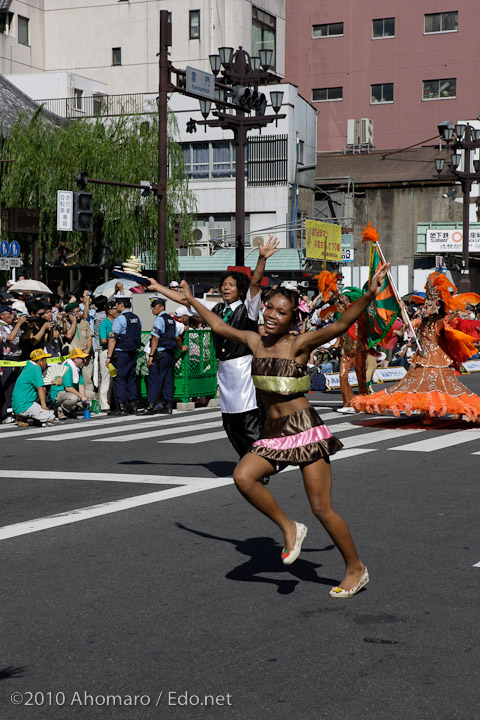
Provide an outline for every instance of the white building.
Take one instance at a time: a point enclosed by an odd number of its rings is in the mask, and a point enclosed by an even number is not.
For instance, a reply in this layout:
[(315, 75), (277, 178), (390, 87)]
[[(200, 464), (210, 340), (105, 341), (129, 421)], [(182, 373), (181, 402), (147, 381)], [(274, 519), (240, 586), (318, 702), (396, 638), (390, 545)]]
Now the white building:
[(172, 34), (171, 60), (182, 67), (188, 64), (209, 71), (208, 56), (222, 46), (242, 47), (255, 56), (262, 47), (274, 49), (273, 68), (280, 76), (284, 76), (285, 58), (285, 0), (156, 0), (0, 0), (0, 73), (6, 75), (45, 72), (72, 72), (107, 85), (109, 94), (155, 92), (158, 87), (159, 10), (167, 10), (171, 12)]
[[(16, 86), (35, 100), (52, 100), (45, 106), (59, 115), (73, 117), (92, 116), (98, 113), (115, 114), (111, 108), (127, 107), (131, 112), (142, 112), (147, 102), (151, 107), (158, 92), (159, 74), (157, 53), (159, 48), (160, 10), (169, 10), (172, 27), (172, 42), (170, 58), (177, 68), (183, 69), (188, 65), (210, 73), (209, 54), (216, 54), (220, 46), (241, 47), (254, 56), (263, 48), (273, 49), (272, 70), (280, 77), (284, 75), (285, 53), (285, 0), (0, 0), (0, 71)], [(307, 167), (314, 167), (316, 159), (316, 110), (290, 85), (263, 87), (268, 100), (270, 89), (281, 89), (285, 93), (281, 111), (287, 118), (266, 126), (261, 132), (250, 131), (248, 137), (245, 205), (247, 246), (255, 235), (277, 235), (282, 247), (293, 247), (294, 237), (287, 225), (294, 226), (301, 213), (313, 217), (314, 170), (302, 171)], [(208, 240), (210, 235), (223, 235), (227, 243), (235, 234), (235, 151), (232, 132), (200, 127), (195, 135), (186, 133), (186, 122), (191, 117), (201, 121), (197, 100), (174, 93), (170, 97), (170, 107), (176, 114), (192, 190), (196, 193), (200, 237)], [(215, 227), (213, 234), (201, 226)]]

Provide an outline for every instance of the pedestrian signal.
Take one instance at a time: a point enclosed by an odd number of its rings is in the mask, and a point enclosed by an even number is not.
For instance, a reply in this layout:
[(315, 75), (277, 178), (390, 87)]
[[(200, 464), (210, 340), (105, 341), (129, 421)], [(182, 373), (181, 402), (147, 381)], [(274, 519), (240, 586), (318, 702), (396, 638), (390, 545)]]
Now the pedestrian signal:
[(75, 192), (73, 195), (73, 229), (76, 231), (91, 232), (93, 228), (93, 198), (91, 193), (83, 192)]

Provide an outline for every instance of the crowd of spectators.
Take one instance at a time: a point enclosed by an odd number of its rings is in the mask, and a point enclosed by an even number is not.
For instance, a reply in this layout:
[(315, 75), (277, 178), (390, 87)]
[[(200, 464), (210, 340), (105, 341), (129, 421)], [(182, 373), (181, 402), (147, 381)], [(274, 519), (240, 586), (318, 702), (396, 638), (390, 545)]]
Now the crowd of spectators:
[[(0, 293), (0, 357), (3, 361), (0, 383), (0, 422), (24, 425), (32, 421), (49, 424), (77, 415), (95, 398), (103, 411), (110, 411), (114, 405), (111, 374), (107, 366), (108, 338), (113, 322), (119, 313), (114, 296), (93, 296), (90, 291), (70, 293), (27, 296), (9, 292), (10, 281), (6, 292)], [(398, 316), (389, 334), (381, 344), (369, 350), (368, 367), (370, 380), (376, 367), (400, 366), (408, 369), (410, 360), (416, 349), (414, 331), (422, 319), (422, 305), (407, 306), (406, 311), (410, 317), (409, 324)], [(320, 294), (313, 297), (299, 293), (299, 323), (291, 329), (293, 333), (308, 332), (322, 328), (335, 320), (336, 307), (325, 303)], [(325, 375), (338, 372), (341, 352), (341, 337), (316, 349), (308, 360), (313, 390), (325, 390)], [(182, 340), (186, 330), (197, 330), (203, 328), (201, 319), (180, 303), (173, 313), (179, 335)], [(468, 306), (465, 313), (456, 313), (458, 317), (480, 322), (480, 306)], [(218, 289), (202, 287), (200, 294), (210, 298), (218, 295)], [(264, 332), (262, 301), (258, 327), (259, 334)], [(197, 349), (194, 342), (187, 346), (193, 363)], [(57, 358), (61, 361), (47, 369), (47, 358)], [(177, 281), (172, 281), (169, 289), (181, 292)], [(114, 294), (124, 293), (120, 282), (115, 288)], [(298, 290), (294, 284), (284, 283), (288, 287)]]

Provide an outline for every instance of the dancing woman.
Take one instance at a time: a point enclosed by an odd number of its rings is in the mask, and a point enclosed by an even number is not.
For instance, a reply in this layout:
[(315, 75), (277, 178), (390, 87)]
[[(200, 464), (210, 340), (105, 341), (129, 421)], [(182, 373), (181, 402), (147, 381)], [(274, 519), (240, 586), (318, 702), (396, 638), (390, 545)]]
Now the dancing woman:
[(267, 419), (261, 436), (241, 459), (234, 470), (233, 479), (241, 494), (255, 507), (279, 526), (284, 538), (282, 560), (285, 565), (291, 564), (297, 559), (307, 532), (306, 526), (289, 518), (266, 487), (257, 481), (262, 477), (288, 465), (300, 465), (306, 493), (313, 511), (340, 550), (346, 565), (345, 575), (339, 586), (331, 589), (330, 596), (336, 598), (347, 598), (356, 594), (369, 580), (368, 570), (358, 557), (352, 537), (345, 521), (331, 506), (331, 472), (329, 457), (343, 446), (341, 442), (333, 436), (304, 396), (310, 384), (306, 363), (312, 350), (345, 332), (365, 310), (380, 288), (390, 265), (382, 265), (374, 276), (366, 293), (335, 322), (322, 330), (296, 335), (289, 333), (291, 325), (298, 320), (297, 313), (299, 296), (295, 292), (282, 287), (275, 289), (269, 297), (264, 310), (265, 336), (255, 332), (238, 330), (229, 326), (195, 299), (185, 281), (181, 283), (188, 301), (217, 334), (235, 342), (247, 345), (253, 354), (252, 371), (253, 382), (261, 394), (267, 415)]

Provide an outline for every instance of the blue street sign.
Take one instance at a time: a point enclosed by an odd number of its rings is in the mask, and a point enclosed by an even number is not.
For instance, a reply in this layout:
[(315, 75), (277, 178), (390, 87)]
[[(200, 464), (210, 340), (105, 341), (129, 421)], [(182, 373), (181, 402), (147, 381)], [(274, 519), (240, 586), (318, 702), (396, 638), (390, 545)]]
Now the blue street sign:
[(3, 257), (8, 257), (10, 251), (10, 247), (9, 243), (5, 240), (2, 240), (0, 244), (0, 255)]
[(20, 245), (17, 240), (16, 242), (15, 240), (10, 243), (10, 253), (13, 258), (18, 258), (20, 254)]

